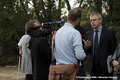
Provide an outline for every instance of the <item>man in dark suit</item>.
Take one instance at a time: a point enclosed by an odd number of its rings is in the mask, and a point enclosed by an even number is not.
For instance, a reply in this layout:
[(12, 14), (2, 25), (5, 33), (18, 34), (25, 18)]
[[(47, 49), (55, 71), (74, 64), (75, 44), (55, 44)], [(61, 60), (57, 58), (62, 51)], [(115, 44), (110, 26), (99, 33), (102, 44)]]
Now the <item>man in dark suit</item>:
[(93, 29), (88, 31), (86, 34), (85, 40), (83, 40), (85, 45), (85, 51), (89, 53), (90, 53), (89, 60), (89, 67), (90, 73), (92, 80), (105, 80), (103, 79), (109, 80), (113, 80), (108, 77), (113, 75), (112, 73), (110, 74), (108, 73), (107, 66), (107, 58), (108, 56), (113, 54), (116, 48), (116, 39), (114, 33), (112, 32), (113, 31), (102, 26), (102, 18), (101, 14), (97, 13), (94, 13), (90, 15), (90, 22)]

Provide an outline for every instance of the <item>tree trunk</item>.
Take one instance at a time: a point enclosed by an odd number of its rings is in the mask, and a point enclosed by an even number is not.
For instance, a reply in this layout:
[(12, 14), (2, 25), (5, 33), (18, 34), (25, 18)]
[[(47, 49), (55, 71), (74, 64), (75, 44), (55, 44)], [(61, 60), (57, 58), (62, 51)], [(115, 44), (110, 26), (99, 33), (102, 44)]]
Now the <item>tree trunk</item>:
[(40, 20), (40, 17), (38, 8), (37, 7), (36, 0), (33, 0), (33, 4), (35, 11), (36, 17), (37, 15), (37, 20), (41, 21)]
[(71, 8), (70, 4), (68, 0), (65, 0), (65, 3), (66, 1), (68, 12)]
[(94, 11), (95, 11), (101, 14), (102, 14), (102, 0), (94, 0), (94, 4), (95, 2), (94, 7), (95, 8)]

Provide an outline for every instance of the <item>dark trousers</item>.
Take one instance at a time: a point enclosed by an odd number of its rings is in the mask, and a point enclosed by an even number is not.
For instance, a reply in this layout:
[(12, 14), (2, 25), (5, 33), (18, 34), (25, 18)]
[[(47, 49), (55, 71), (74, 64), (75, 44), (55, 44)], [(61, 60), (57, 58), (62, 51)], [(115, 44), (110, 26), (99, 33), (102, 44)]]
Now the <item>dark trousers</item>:
[(26, 74), (25, 80), (33, 80), (33, 76), (30, 74)]
[(84, 80), (86, 75), (84, 71), (82, 66), (79, 66), (79, 80)]
[(101, 68), (100, 67), (99, 63), (97, 64), (94, 63), (93, 66), (91, 76), (91, 80), (113, 80), (113, 79), (108, 77), (110, 76), (109, 73), (106, 73), (106, 74), (102, 72)]
[(117, 80), (120, 80), (120, 74), (117, 74)]

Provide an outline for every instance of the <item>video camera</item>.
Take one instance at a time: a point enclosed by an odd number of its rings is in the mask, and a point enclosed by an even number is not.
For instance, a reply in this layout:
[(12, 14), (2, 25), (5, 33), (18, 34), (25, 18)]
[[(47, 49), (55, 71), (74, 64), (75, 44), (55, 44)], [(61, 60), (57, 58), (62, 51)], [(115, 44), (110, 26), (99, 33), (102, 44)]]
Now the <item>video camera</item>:
[(41, 28), (54, 31), (55, 30), (60, 28), (60, 26), (59, 26), (56, 28), (53, 26), (63, 24), (64, 21), (55, 21), (53, 22), (42, 23), (40, 26), (31, 26), (31, 29), (35, 30), (41, 27)]
[[(33, 30), (37, 30), (36, 33), (40, 35), (39, 36), (47, 37), (47, 36), (51, 35), (52, 30), (53, 32), (58, 30), (60, 28), (60, 24), (63, 24), (63, 21), (56, 21), (52, 22), (43, 23), (39, 26), (31, 26), (32, 31)], [(39, 29), (41, 26), (42, 30)], [(58, 26), (55, 26), (56, 25)]]

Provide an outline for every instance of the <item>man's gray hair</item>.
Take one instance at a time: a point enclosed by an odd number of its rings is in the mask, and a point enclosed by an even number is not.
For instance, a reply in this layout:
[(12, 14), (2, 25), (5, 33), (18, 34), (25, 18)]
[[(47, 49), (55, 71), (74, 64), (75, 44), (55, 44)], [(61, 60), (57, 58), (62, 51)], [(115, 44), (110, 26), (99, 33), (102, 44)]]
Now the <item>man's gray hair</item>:
[(89, 16), (95, 16), (93, 15), (99, 16), (97, 17), (102, 19), (102, 15), (99, 13), (93, 13)]

